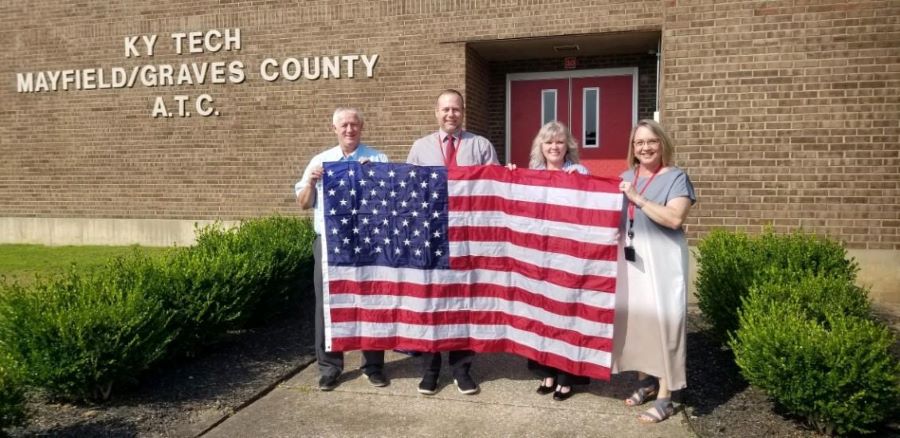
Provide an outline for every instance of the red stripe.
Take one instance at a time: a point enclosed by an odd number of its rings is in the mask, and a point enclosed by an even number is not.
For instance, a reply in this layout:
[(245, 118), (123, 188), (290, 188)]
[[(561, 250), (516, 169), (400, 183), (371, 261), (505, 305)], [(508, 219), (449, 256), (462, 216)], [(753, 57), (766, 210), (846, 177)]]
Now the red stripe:
[(529, 233), (523, 233), (504, 227), (496, 227), (454, 226), (448, 228), (448, 238), (452, 241), (506, 242), (519, 246), (550, 253), (564, 254), (583, 259), (596, 260), (615, 261), (617, 256), (617, 247), (615, 243), (607, 245), (596, 243), (590, 243), (572, 239)]
[(596, 192), (619, 194), (618, 186), (621, 179), (576, 174), (569, 174), (565, 172), (554, 172), (542, 170), (520, 169), (511, 172), (504, 166), (492, 165), (488, 166), (470, 166), (448, 169), (448, 180), (488, 180), (525, 185), (558, 188), (563, 188)]
[(551, 221), (591, 226), (617, 228), (619, 224), (621, 212), (617, 210), (600, 210), (558, 205), (549, 205), (545, 203), (516, 200), (511, 200), (498, 196), (450, 196), (448, 201), (450, 212), (497, 211), (516, 216)]
[(574, 289), (584, 289), (614, 293), (616, 285), (616, 278), (593, 275), (578, 275), (556, 269), (540, 267), (509, 257), (462, 256), (450, 258), (450, 267), (455, 270), (478, 269), (483, 269), (499, 271), (514, 272), (530, 278)]
[(566, 342), (574, 346), (610, 352), (612, 348), (612, 340), (607, 338), (586, 335), (575, 330), (550, 326), (536, 320), (513, 315), (498, 311), (470, 311), (418, 312), (400, 309), (331, 308), (331, 323), (359, 322), (382, 323), (401, 323), (413, 325), (435, 326), (454, 325), (503, 325), (530, 332), (542, 337)]
[(398, 337), (375, 338), (371, 337), (350, 337), (333, 339), (332, 351), (371, 350), (385, 350), (398, 349), (414, 351), (432, 352), (456, 350), (471, 350), (482, 353), (499, 352), (512, 353), (576, 375), (599, 379), (608, 381), (610, 377), (610, 369), (600, 365), (588, 362), (576, 361), (550, 353), (537, 350), (510, 340), (480, 340), (465, 338), (451, 339), (436, 341), (427, 341)]
[[(443, 298), (462, 297), (480, 297), (495, 298), (524, 303), (562, 316), (573, 317), (578, 317), (591, 321), (612, 324), (614, 319), (614, 308), (607, 309), (590, 306), (580, 302), (574, 303), (561, 302), (521, 288), (479, 283), (471, 284), (431, 284), (423, 285), (410, 283), (379, 281), (370, 281), (358, 282), (346, 280), (338, 280), (329, 282), (330, 293), (334, 295), (343, 294), (351, 294), (367, 296), (379, 295), (404, 296), (425, 299), (437, 297)], [(583, 294), (590, 293), (607, 293), (605, 292), (583, 292)]]

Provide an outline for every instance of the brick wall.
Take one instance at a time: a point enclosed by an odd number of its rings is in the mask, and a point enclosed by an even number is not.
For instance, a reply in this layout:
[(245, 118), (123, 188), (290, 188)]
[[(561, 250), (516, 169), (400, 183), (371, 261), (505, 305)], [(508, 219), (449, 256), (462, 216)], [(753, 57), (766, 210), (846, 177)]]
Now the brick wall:
[(662, 120), (674, 133), (681, 162), (685, 164), (697, 188), (700, 201), (690, 215), (688, 228), (694, 238), (715, 227), (755, 231), (770, 225), (779, 231), (800, 228), (837, 237), (857, 249), (900, 249), (900, 29), (900, 3), (895, 1), (759, 2), (671, 1), (664, 14)]
[[(900, 5), (896, 1), (822, 2), (768, 1), (531, 1), (523, 0), (395, 1), (162, 1), (139, 3), (11, 0), (0, 6), (0, 217), (199, 219), (236, 219), (273, 213), (296, 214), (291, 186), (312, 155), (335, 142), (329, 126), (331, 112), (336, 105), (359, 105), (366, 117), (365, 140), (385, 150), (394, 159), (403, 160), (412, 141), (434, 129), (433, 100), (441, 88), (460, 88), (468, 95), (470, 130), (488, 134), (503, 152), (497, 76), (521, 67), (488, 63), (467, 47), (467, 42), (565, 35), (639, 31), (662, 31), (662, 119), (677, 140), (677, 158), (695, 182), (700, 200), (689, 219), (688, 230), (693, 242), (714, 226), (755, 231), (770, 223), (779, 231), (800, 227), (841, 238), (855, 248), (900, 250), (900, 45)], [(242, 60), (247, 78), (244, 83), (17, 94), (15, 74), (19, 72)], [(375, 78), (263, 82), (257, 67), (265, 57), (275, 58), (378, 53)], [(167, 46), (170, 32), (241, 28), (243, 48), (237, 52), (177, 55)], [(150, 117), (155, 96), (196, 95), (210, 93), (220, 116), (156, 119)], [(579, 61), (581, 67), (639, 63), (641, 90), (654, 88), (655, 56)], [(154, 57), (124, 58), (124, 37), (158, 33), (160, 41)], [(642, 90), (639, 113), (644, 117), (653, 113), (653, 98)]]
[[(662, 25), (657, 1), (637, 2), (435, 1), (413, 0), (394, 2), (344, 1), (163, 1), (121, 4), (97, 1), (65, 2), (13, 0), (0, 4), (0, 103), (0, 217), (236, 219), (274, 213), (296, 214), (291, 187), (312, 155), (335, 141), (328, 125), (335, 105), (359, 105), (366, 117), (365, 140), (387, 151), (393, 159), (404, 159), (412, 141), (434, 129), (433, 100), (440, 89), (484, 86), (465, 78), (467, 65), (478, 61), (467, 55), (465, 41), (584, 33), (619, 32)], [(16, 93), (16, 72), (157, 64), (171, 64), (242, 60), (247, 78), (245, 83), (36, 93)], [(263, 58), (379, 53), (375, 79), (265, 82), (257, 69)], [(157, 33), (163, 45), (171, 32), (241, 28), (241, 51), (176, 56), (171, 48), (158, 46), (154, 57), (124, 58), (124, 37)], [(155, 96), (197, 95), (210, 93), (221, 113), (218, 117), (150, 118)], [(469, 123), (480, 130), (485, 126), (486, 116), (475, 106)], [(471, 95), (468, 101), (483, 105), (484, 97)]]

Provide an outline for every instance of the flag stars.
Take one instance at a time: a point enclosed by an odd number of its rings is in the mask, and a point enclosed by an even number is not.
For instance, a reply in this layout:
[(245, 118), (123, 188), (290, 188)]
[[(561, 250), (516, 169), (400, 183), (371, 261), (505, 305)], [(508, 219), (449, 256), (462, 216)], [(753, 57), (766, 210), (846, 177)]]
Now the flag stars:
[(369, 238), (368, 236), (363, 239), (364, 243), (368, 244), (372, 243), (371, 242), (370, 236)]
[(330, 177), (334, 176), (334, 172), (333, 170), (329, 170), (328, 172), (328, 176), (330, 176)]
[(401, 188), (405, 188), (407, 184), (406, 183), (405, 181), (401, 181), (400, 180), (399, 185)]
[(345, 217), (341, 219), (341, 224), (343, 225), (347, 225), (349, 223), (349, 219)]
[(383, 241), (385, 246), (386, 246), (390, 244), (390, 239), (388, 238), (384, 238)]
[(388, 173), (388, 176), (392, 178), (395, 176), (395, 172), (392, 170), (391, 169)]
[(411, 178), (415, 178), (416, 177), (416, 173), (415, 170), (411, 170), (409, 173), (409, 174)]
[(369, 220), (368, 217), (363, 217), (361, 220), (361, 221), (364, 225), (368, 225), (369, 224)]
[(349, 177), (350, 176), (354, 176), (355, 175), (355, 171), (352, 169), (351, 168), (348, 172)]
[(385, 226), (387, 226), (389, 223), (388, 218), (387, 220), (386, 218), (382, 220), (382, 224)]
[(358, 210), (354, 208), (355, 209), (351, 209), (351, 215), (356, 215), (358, 212)]
[(414, 230), (413, 232), (413, 236), (416, 237), (420, 236), (421, 232), (418, 230)]
[(416, 249), (414, 252), (416, 256), (421, 256), (422, 252), (420, 249)]
[(380, 180), (379, 183), (379, 187), (384, 187), (386, 186), (386, 182), (384, 180)]
[(377, 253), (382, 253), (382, 248), (380, 247), (376, 247), (374, 251)]
[(376, 226), (373, 230), (373, 234), (380, 234), (380, 229), (377, 227)]
[(341, 206), (347, 206), (348, 202), (348, 200), (344, 199), (342, 199), (339, 201)]
[(368, 199), (364, 198), (360, 201), (361, 205), (365, 206), (368, 205)]
[(439, 238), (441, 237), (441, 233), (440, 231), (436, 231), (432, 234), (434, 238)]
[(437, 249), (434, 254), (436, 255), (434, 256), (440, 257), (444, 254), (443, 253), (441, 249)]
[(426, 241), (428, 240), (424, 241), (424, 245), (426, 248), (431, 246), (430, 241)]
[(350, 196), (356, 196), (356, 191), (355, 189), (351, 189), (349, 192)]
[(360, 179), (359, 181), (359, 185), (361, 186), (365, 186), (367, 183), (367, 181), (363, 179)]
[(405, 246), (409, 246), (411, 245), (411, 241), (408, 239), (404, 239), (403, 242)]
[(412, 217), (418, 217), (418, 212), (416, 211), (412, 211), (411, 214)]
[(438, 174), (436, 172), (432, 172), (430, 176), (431, 176), (431, 179), (436, 179), (438, 178)]
[(331, 231), (333, 235), (337, 235), (339, 231), (338, 228), (334, 227), (331, 230)]
[(340, 186), (344, 186), (346, 185), (346, 181), (344, 179), (340, 179), (342, 180), (339, 180), (339, 184)]
[(436, 192), (432, 192), (432, 199), (439, 199), (439, 194)]
[(421, 204), (421, 208), (423, 209), (427, 209), (429, 207), (429, 203), (427, 201), (423, 201)]
[(368, 173), (369, 176), (372, 177), (375, 175), (375, 171), (370, 169)]
[(408, 227), (409, 223), (409, 220), (405, 219), (402, 222), (402, 226), (404, 227)]
[(377, 195), (377, 191), (374, 189), (373, 188), (370, 192), (371, 196), (373, 196), (373, 197)]
[(372, 214), (374, 215), (378, 215), (379, 211), (377, 208), (376, 208), (372, 210)]
[(359, 254), (361, 252), (361, 248), (358, 246), (354, 248), (354, 253)]
[(391, 215), (396, 217), (398, 214), (397, 210), (392, 210), (391, 213)]
[(412, 191), (411, 193), (410, 191), (410, 197), (412, 198), (416, 198), (418, 197), (418, 193), (416, 191)]
[(425, 188), (429, 187), (428, 186), (428, 185), (427, 181), (423, 181), (420, 183), (420, 187)]
[(333, 252), (336, 254), (340, 254), (340, 249), (337, 247), (335, 247)]
[(440, 216), (440, 214), (436, 211), (432, 213), (432, 217), (435, 218), (439, 218)]
[(393, 230), (393, 234), (395, 235), (399, 235), (400, 234), (400, 230), (396, 228)]
[(393, 198), (397, 196), (397, 192), (395, 191), (391, 191), (389, 194), (391, 198)]
[(359, 234), (359, 229), (358, 227), (354, 227), (352, 230), (353, 234)]
[(336, 195), (336, 190), (332, 189), (330, 189), (329, 192), (328, 191), (330, 197), (332, 197)]
[(330, 215), (332, 215), (332, 216), (336, 214), (337, 213), (336, 209), (333, 208), (329, 210)]
[(350, 241), (350, 239), (346, 237), (342, 239), (343, 244), (345, 245), (349, 245)]

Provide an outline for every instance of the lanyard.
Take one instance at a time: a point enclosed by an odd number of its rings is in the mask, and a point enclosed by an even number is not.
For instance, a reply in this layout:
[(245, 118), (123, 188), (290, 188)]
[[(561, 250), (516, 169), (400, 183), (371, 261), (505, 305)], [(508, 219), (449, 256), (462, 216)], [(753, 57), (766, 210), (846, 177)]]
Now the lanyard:
[(462, 142), (463, 132), (464, 131), (460, 130), (458, 135), (451, 134), (447, 134), (448, 136), (452, 136), (456, 141), (452, 154), (449, 157), (445, 151), (444, 144), (441, 140), (440, 136), (440, 132), (436, 133), (437, 141), (438, 145), (441, 150), (444, 160), (445, 166), (450, 167), (456, 166), (456, 158), (457, 152), (461, 146)]
[[(634, 238), (633, 224), (634, 220), (635, 211), (633, 202), (629, 201), (628, 210), (628, 228), (627, 235), (630, 240)], [(654, 178), (662, 168), (662, 163), (653, 172), (642, 189), (640, 190), (639, 195), (643, 196), (644, 193), (647, 189)], [(635, 187), (637, 186), (640, 166), (637, 166), (634, 171), (634, 179), (633, 183)]]
[[(643, 196), (644, 192), (645, 192), (655, 177), (661, 169), (662, 165), (660, 164), (653, 172), (648, 180), (642, 189), (640, 190), (639, 195)], [(628, 217), (631, 222), (634, 218), (634, 203), (629, 201), (628, 210)], [(639, 172), (640, 168), (638, 165), (634, 172), (634, 181), (633, 183), (636, 188), (638, 182)]]

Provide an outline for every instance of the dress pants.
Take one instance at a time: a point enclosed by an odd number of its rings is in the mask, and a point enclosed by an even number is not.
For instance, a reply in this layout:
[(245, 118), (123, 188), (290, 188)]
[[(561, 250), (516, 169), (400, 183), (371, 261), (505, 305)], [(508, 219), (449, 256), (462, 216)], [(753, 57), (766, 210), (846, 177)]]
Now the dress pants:
[[(476, 352), (469, 350), (454, 350), (448, 352), (448, 360), (454, 379), (459, 376), (468, 374)], [(442, 356), (441, 352), (435, 353), (422, 352), (423, 375), (427, 375), (431, 374), (438, 376), (440, 372), (442, 361)]]
[[(344, 360), (343, 352), (329, 352), (325, 350), (324, 302), (323, 297), (323, 285), (321, 249), (321, 236), (316, 237), (313, 250), (315, 262), (314, 273), (314, 285), (316, 301), (315, 318), (315, 347), (318, 367), (321, 376), (339, 376), (343, 370)], [(382, 371), (384, 364), (384, 351), (378, 350), (374, 351), (363, 351), (363, 364), (361, 368), (366, 375)]]

